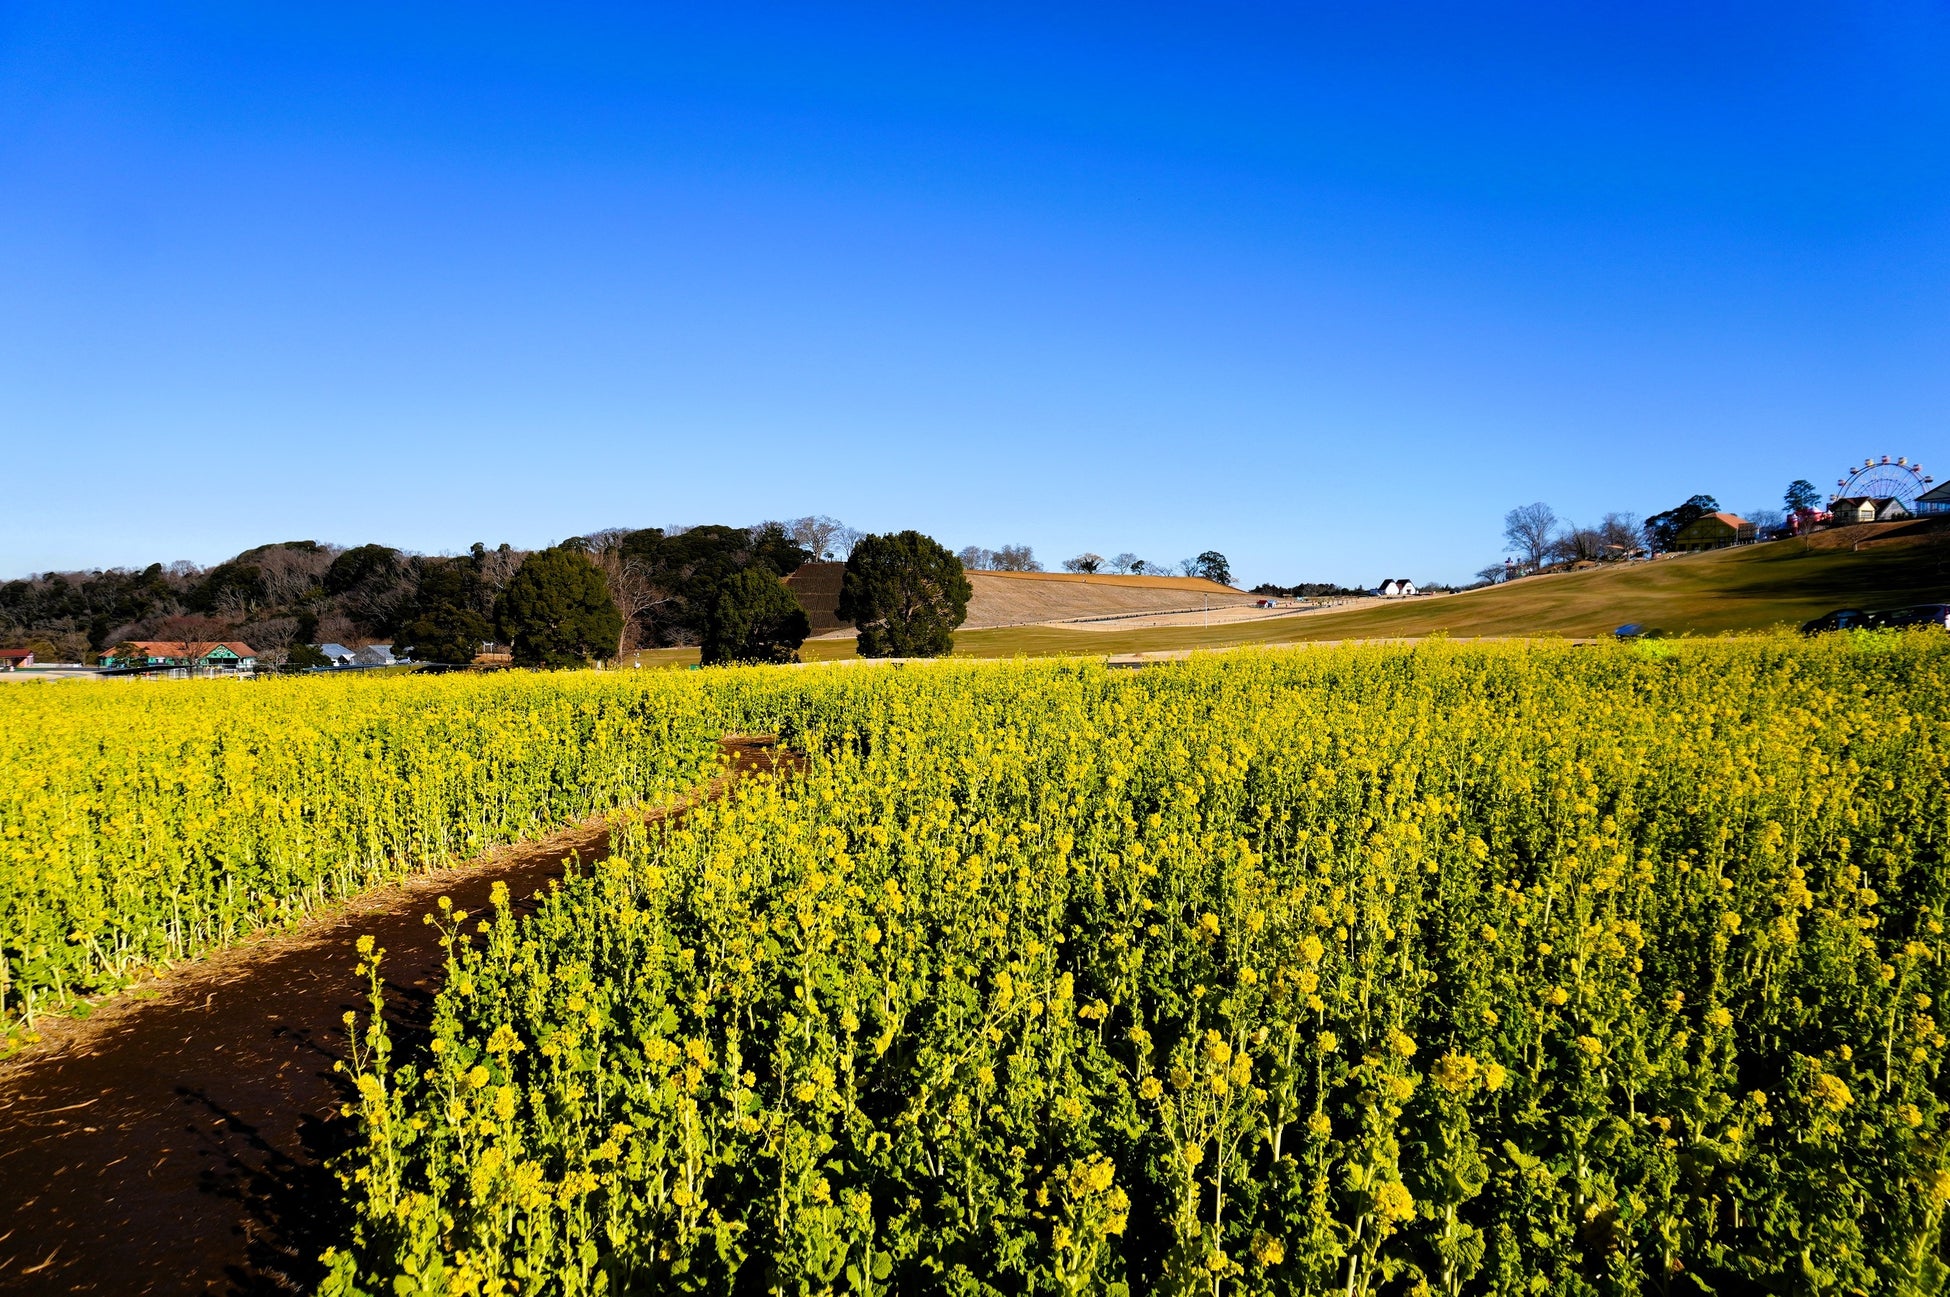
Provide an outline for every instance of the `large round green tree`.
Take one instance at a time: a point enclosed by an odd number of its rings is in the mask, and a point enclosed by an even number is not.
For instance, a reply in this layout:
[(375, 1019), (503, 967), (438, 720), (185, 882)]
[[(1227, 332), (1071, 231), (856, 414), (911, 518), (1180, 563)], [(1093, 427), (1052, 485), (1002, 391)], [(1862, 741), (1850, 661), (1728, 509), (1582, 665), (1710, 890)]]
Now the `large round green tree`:
[(400, 630), (403, 651), (415, 661), (449, 664), (469, 664), (481, 651), (483, 642), (491, 637), (494, 629), (482, 611), (481, 581), (475, 564), (469, 557), (428, 561), (423, 568), (412, 613)]
[(700, 659), (706, 665), (740, 662), (761, 663), (784, 663), (797, 661), (798, 649), (811, 629), (805, 611), (768, 564), (760, 562), (725, 579), (707, 616)]
[(959, 559), (930, 537), (911, 530), (891, 534), (865, 536), (856, 543), (846, 564), (837, 613), (858, 629), (858, 651), (862, 657), (923, 657), (947, 655), (953, 649), (952, 631), (963, 622), (972, 590)]
[(594, 565), (580, 542), (572, 542), (529, 554), (507, 585), (496, 612), (501, 632), (511, 645), (516, 666), (570, 667), (613, 654), (621, 631), (621, 618), (602, 572)]

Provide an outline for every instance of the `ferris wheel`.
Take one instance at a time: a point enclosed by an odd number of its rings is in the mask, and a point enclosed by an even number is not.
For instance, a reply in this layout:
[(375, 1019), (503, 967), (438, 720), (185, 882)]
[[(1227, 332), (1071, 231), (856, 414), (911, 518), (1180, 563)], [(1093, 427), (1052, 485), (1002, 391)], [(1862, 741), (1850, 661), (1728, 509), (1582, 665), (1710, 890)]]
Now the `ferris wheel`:
[(1852, 466), (1836, 483), (1836, 490), (1830, 499), (1864, 497), (1879, 499), (1894, 497), (1901, 500), (1905, 508), (1913, 508), (1918, 496), (1925, 492), (1934, 479), (1923, 473), (1920, 463), (1912, 463), (1902, 456), (1894, 457), (1884, 455), (1879, 458), (1869, 457), (1859, 466)]

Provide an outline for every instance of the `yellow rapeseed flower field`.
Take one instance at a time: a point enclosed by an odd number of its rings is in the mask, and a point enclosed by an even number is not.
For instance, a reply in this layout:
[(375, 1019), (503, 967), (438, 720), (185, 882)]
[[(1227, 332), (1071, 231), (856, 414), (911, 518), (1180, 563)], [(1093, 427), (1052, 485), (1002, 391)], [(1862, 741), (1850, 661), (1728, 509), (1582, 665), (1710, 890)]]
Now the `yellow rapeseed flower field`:
[[(1923, 635), (1593, 646), (1445, 644), (1237, 654), (1125, 674), (1082, 662), (705, 672), (645, 681), (587, 676), (139, 694), (0, 699), (9, 770), (43, 747), (50, 767), (3, 795), (9, 1004), (113, 982), (119, 950), (172, 959), (375, 878), (695, 779), (720, 731), (774, 729), (809, 756), (796, 777), (755, 776), (674, 826), (618, 820), (619, 852), (517, 919), (507, 904), (444, 929), (454, 955), (426, 1045), (396, 1045), (372, 1016), (356, 1022), (346, 1101), (362, 1139), (340, 1168), (353, 1224), (330, 1255), (326, 1292), (1667, 1294), (1678, 1290), (1932, 1294), (1950, 1283), (1943, 1013), (1950, 897), (1950, 645)], [(377, 1002), (385, 952), (360, 952)]]
[(722, 726), (704, 693), (662, 674), (643, 679), (588, 673), (539, 677), (340, 680), (17, 686), (0, 693), (0, 1037), (38, 1012), (125, 983), (149, 968), (203, 952), (259, 927), (283, 923), (326, 901), (636, 800), (661, 798), (693, 784), (712, 763)]

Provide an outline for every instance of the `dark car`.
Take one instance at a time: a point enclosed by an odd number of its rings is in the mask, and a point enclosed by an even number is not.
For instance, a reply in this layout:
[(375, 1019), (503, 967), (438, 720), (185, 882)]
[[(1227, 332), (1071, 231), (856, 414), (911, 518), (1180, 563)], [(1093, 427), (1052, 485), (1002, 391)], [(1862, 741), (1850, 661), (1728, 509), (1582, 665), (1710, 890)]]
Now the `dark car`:
[(1931, 626), (1941, 629), (1950, 629), (1950, 605), (1940, 604), (1923, 604), (1869, 613), (1869, 625), (1881, 629), (1900, 629)]
[(1870, 615), (1860, 610), (1846, 609), (1835, 611), (1805, 623), (1800, 629), (1802, 634), (1811, 635), (1866, 626)]

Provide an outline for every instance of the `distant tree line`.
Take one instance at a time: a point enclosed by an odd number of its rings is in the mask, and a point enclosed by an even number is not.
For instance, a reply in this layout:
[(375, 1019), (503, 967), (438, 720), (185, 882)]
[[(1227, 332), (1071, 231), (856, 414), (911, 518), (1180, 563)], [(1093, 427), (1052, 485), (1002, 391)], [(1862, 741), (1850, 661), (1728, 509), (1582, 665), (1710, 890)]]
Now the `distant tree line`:
[[(1482, 582), (1496, 582), (1557, 566), (1594, 562), (1609, 562), (1673, 549), (1679, 534), (1699, 518), (1722, 510), (1715, 496), (1699, 492), (1676, 506), (1642, 518), (1630, 512), (1606, 513), (1596, 525), (1583, 525), (1558, 517), (1548, 504), (1538, 502), (1511, 509), (1504, 517), (1504, 539), (1511, 552), (1505, 563), (1488, 565), (1476, 574)], [(1791, 526), (1803, 526), (1816, 515), (1821, 493), (1806, 479), (1796, 479), (1784, 491), (1782, 510), (1769, 507), (1748, 510), (1740, 516), (1755, 526), (1757, 535), (1764, 538)]]
[(1043, 568), (1029, 545), (1004, 545), (994, 550), (970, 544), (959, 551), (957, 558), (965, 570), (980, 570), (1022, 572), (1042, 572)]
[(1336, 583), (1320, 582), (1305, 582), (1287, 586), (1263, 583), (1252, 588), (1251, 593), (1271, 598), (1295, 598), (1354, 597), (1366, 595), (1370, 591), (1342, 586)]
[(1062, 562), (1063, 570), (1085, 574), (1156, 575), (1177, 575), (1206, 578), (1224, 584), (1232, 583), (1228, 559), (1216, 550), (1208, 550), (1194, 557), (1181, 560), (1175, 565), (1153, 563), (1127, 551), (1108, 559), (1094, 552), (1086, 551)]
[[(793, 661), (808, 631), (807, 619), (781, 580), (815, 557), (848, 561), (847, 584), (864, 654), (940, 652), (966, 613), (967, 585), (957, 558), (918, 532), (871, 538), (823, 515), (782, 522), (603, 530), (533, 552), (475, 544), (465, 555), (420, 556), (378, 543), (347, 548), (306, 540), (259, 546), (206, 570), (187, 563), (85, 572), (47, 573), (0, 584), (0, 646), (28, 646), (46, 660), (89, 660), (130, 641), (247, 641), (266, 665), (323, 666), (317, 643), (392, 643), (399, 655), (428, 663), (469, 664), (491, 641), (506, 643), (516, 666), (558, 667), (623, 656), (636, 648), (697, 645), (704, 663)], [(1027, 546), (1003, 548), (1004, 559), (1035, 568)]]

